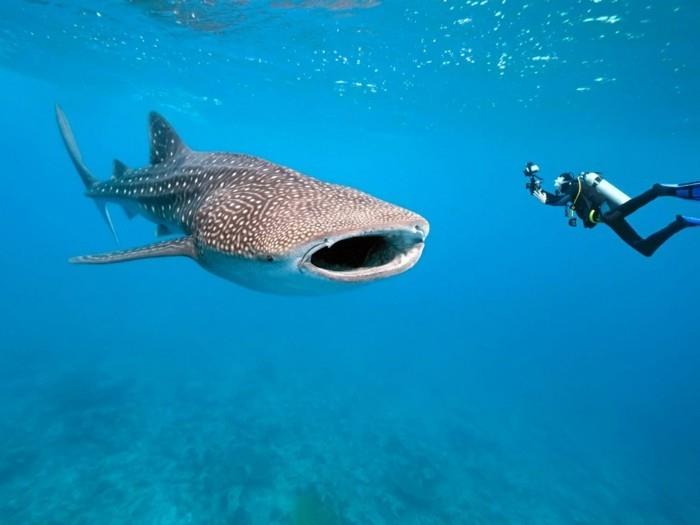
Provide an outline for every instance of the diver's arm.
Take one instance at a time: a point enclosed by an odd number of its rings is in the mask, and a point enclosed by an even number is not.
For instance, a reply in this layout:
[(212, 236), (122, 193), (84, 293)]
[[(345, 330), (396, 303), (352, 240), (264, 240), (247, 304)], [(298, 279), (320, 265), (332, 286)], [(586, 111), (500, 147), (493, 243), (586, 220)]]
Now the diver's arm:
[(539, 166), (532, 162), (528, 162), (525, 167), (523, 172), (525, 176), (530, 178), (530, 182), (525, 186), (537, 200), (543, 204), (558, 206), (565, 206), (571, 198), (567, 195), (558, 193), (554, 194), (542, 189), (541, 185), (542, 181), (538, 174), (540, 170)]
[(554, 206), (565, 206), (570, 199), (569, 195), (560, 195), (554, 194), (540, 188), (536, 188), (532, 193), (535, 198), (543, 204)]

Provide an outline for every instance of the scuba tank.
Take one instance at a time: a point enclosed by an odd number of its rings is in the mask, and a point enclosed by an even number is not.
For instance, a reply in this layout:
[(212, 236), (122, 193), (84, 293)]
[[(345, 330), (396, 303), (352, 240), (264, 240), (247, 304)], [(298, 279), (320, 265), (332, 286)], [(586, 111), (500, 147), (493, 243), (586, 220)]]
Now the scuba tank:
[(616, 208), (630, 200), (630, 197), (613, 185), (604, 179), (600, 174), (593, 172), (584, 174), (583, 179), (586, 185), (600, 195), (608, 204), (611, 210)]

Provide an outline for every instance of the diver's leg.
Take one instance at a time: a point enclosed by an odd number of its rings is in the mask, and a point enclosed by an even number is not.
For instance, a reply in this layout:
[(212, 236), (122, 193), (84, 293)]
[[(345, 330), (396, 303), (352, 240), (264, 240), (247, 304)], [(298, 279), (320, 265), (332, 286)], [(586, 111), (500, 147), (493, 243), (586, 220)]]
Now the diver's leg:
[(632, 198), (628, 201), (609, 212), (612, 221), (614, 222), (618, 219), (623, 219), (655, 199), (662, 196), (676, 196), (675, 189), (659, 184), (655, 184), (652, 188), (641, 194)]
[(615, 220), (608, 220), (607, 215), (603, 217), (603, 222), (609, 226), (619, 237), (629, 245), (644, 255), (648, 256), (652, 254), (649, 253), (645, 253), (639, 249), (639, 245), (643, 240), (637, 233), (622, 217)]
[(629, 245), (640, 253), (648, 257), (652, 255), (657, 249), (671, 237), (680, 231), (688, 227), (693, 226), (700, 225), (700, 220), (696, 225), (681, 216), (677, 216), (675, 220), (665, 227), (643, 240), (637, 233), (622, 217), (611, 221), (604, 218), (603, 222), (609, 226), (617, 235)]
[(610, 213), (613, 219), (622, 218), (626, 217), (658, 197), (669, 196), (693, 200), (700, 200), (700, 181), (696, 182), (679, 184), (656, 184), (651, 188), (645, 192), (631, 199), (618, 207), (613, 209)]

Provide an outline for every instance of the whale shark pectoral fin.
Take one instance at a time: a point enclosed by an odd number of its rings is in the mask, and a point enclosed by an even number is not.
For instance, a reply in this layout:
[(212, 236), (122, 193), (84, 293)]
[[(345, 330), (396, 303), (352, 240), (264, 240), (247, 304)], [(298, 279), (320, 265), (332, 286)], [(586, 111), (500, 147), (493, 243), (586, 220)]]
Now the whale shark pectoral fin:
[(161, 257), (184, 256), (196, 259), (196, 251), (193, 236), (185, 237), (152, 244), (127, 250), (108, 252), (100, 254), (81, 256), (72, 258), (68, 261), (74, 264), (106, 264), (124, 262), (134, 260)]

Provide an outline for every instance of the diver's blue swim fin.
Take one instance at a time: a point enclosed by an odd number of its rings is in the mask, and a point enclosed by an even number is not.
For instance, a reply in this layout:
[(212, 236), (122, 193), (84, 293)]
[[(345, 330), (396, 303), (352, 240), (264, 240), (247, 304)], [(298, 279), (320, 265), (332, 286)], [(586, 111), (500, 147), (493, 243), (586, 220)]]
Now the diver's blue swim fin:
[(698, 218), (687, 216), (680, 215), (679, 214), (678, 219), (682, 221), (688, 226), (700, 226), (700, 218)]
[(673, 191), (672, 195), (680, 198), (692, 200), (700, 200), (700, 180), (695, 182), (676, 184), (661, 184), (662, 187)]

